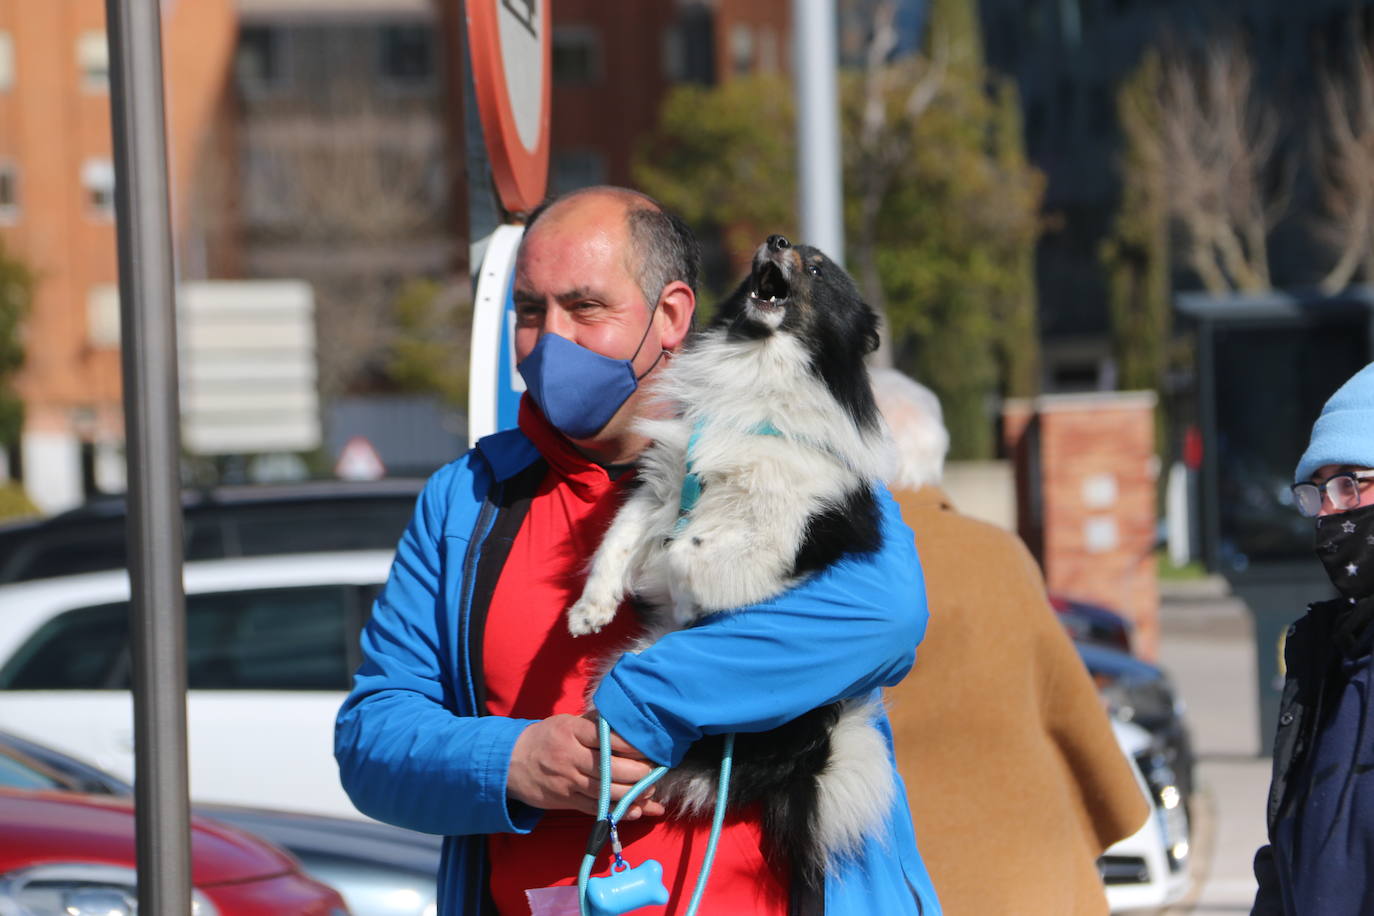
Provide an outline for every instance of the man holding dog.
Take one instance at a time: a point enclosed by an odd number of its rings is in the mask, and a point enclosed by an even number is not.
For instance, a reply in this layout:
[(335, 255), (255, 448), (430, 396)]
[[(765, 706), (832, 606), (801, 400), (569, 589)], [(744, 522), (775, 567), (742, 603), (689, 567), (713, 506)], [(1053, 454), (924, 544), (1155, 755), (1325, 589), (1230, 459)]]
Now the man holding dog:
[[(441, 914), (530, 913), (526, 892), (571, 882), (586, 845), (598, 794), (597, 729), (582, 711), (598, 661), (634, 637), (634, 614), (623, 611), (599, 634), (573, 639), (563, 614), (580, 592), (585, 568), (614, 512), (645, 442), (631, 427), (649, 407), (655, 373), (685, 341), (693, 318), (698, 257), (689, 229), (647, 197), (622, 189), (597, 187), (562, 198), (532, 213), (517, 261), (515, 291), (519, 369), (528, 386), (517, 429), (486, 437), (468, 454), (436, 473), (423, 493), (362, 639), (364, 661), (337, 721), (336, 750), (344, 786), (361, 811), (381, 820), (446, 837), (440, 877)], [(884, 546), (878, 553), (845, 560), (763, 606), (667, 636), (639, 654), (623, 657), (591, 698), (613, 728), (612, 797), (619, 798), (655, 763), (674, 764), (702, 735), (771, 729), (817, 706), (893, 684), (907, 672), (926, 620), (919, 564), (895, 503), (884, 496)], [(728, 817), (701, 913), (935, 914), (939, 907), (918, 853), (904, 798), (897, 798), (883, 831), (826, 879), (823, 900), (798, 899), (786, 871), (763, 861), (757, 814), (746, 809)], [(666, 820), (652, 797), (635, 804), (620, 834), (628, 861), (659, 860), (673, 901), (635, 912), (682, 914), (703, 857), (707, 827)]]

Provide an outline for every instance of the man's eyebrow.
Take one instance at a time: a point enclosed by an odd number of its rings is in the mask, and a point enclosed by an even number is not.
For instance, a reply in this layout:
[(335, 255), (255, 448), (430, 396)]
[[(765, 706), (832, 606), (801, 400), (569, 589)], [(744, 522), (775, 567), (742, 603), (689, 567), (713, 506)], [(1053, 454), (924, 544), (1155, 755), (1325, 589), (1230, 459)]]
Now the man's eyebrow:
[[(599, 294), (589, 287), (579, 286), (554, 294), (554, 299), (560, 302), (574, 301), (579, 299), (592, 298), (599, 298)], [(537, 303), (545, 301), (545, 297), (532, 291), (516, 288), (513, 293), (513, 300), (518, 303)]]

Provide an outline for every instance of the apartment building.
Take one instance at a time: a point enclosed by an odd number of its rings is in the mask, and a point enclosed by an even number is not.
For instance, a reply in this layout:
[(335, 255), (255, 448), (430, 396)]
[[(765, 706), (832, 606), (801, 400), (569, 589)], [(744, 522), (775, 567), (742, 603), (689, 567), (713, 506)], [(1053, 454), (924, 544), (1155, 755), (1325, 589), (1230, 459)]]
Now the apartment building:
[[(383, 372), (379, 342), (397, 291), (415, 277), (452, 278), (467, 270), (466, 166), (462, 153), (462, 38), (452, 4), (438, 0), (163, 0), (167, 114), (179, 280), (304, 279), (314, 291), (322, 397), (367, 393)], [(114, 189), (104, 0), (0, 0), (0, 239), (38, 275), (36, 302), (26, 325), (27, 364), (18, 383), (26, 408), (25, 430), (9, 466), (42, 510), (57, 511), (98, 492), (122, 489), (123, 464)], [(558, 0), (553, 6), (551, 193), (598, 183), (631, 184), (634, 151), (655, 126), (663, 98), (675, 82), (717, 83), (748, 72), (790, 72), (790, 0)]]
[[(117, 259), (107, 43), (103, 0), (0, 0), (0, 237), (7, 251), (25, 262), (37, 277), (36, 297), (26, 325), (27, 362), (17, 385), (26, 405), (26, 422), (14, 462), (32, 499), (45, 511), (76, 505), (101, 482), (114, 484), (121, 473), (123, 428), (118, 341)], [(184, 216), (184, 196), (207, 129), (221, 100), (234, 38), (231, 0), (175, 0), (163, 3), (170, 166), (175, 207)]]

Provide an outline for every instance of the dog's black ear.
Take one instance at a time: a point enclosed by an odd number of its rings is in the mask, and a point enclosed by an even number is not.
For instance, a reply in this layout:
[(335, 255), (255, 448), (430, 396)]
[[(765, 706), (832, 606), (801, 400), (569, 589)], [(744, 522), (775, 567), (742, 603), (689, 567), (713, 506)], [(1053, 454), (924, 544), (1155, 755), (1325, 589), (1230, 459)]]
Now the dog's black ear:
[(864, 309), (866, 313), (864, 324), (862, 341), (864, 347), (863, 351), (864, 355), (870, 354), (876, 351), (880, 345), (880, 339), (878, 329), (879, 324), (876, 314), (865, 305)]

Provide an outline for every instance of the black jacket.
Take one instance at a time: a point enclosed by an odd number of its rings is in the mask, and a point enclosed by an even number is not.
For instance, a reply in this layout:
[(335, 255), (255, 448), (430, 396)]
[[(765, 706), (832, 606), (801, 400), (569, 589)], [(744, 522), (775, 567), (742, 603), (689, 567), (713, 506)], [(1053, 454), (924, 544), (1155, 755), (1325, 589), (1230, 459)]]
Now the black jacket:
[[(1343, 599), (1335, 599), (1310, 605), (1306, 614), (1288, 628), (1284, 649), (1286, 676), (1281, 698), (1273, 752), (1273, 771), (1267, 807), (1267, 826), (1271, 844), (1280, 820), (1294, 816), (1293, 807), (1298, 801), (1289, 790), (1295, 766), (1310, 747), (1321, 712), (1324, 690), (1339, 653), (1332, 638), (1335, 621), (1345, 608)], [(1251, 916), (1285, 916), (1282, 891), (1279, 886), (1279, 872), (1272, 845), (1264, 845), (1253, 859), (1258, 888)]]

